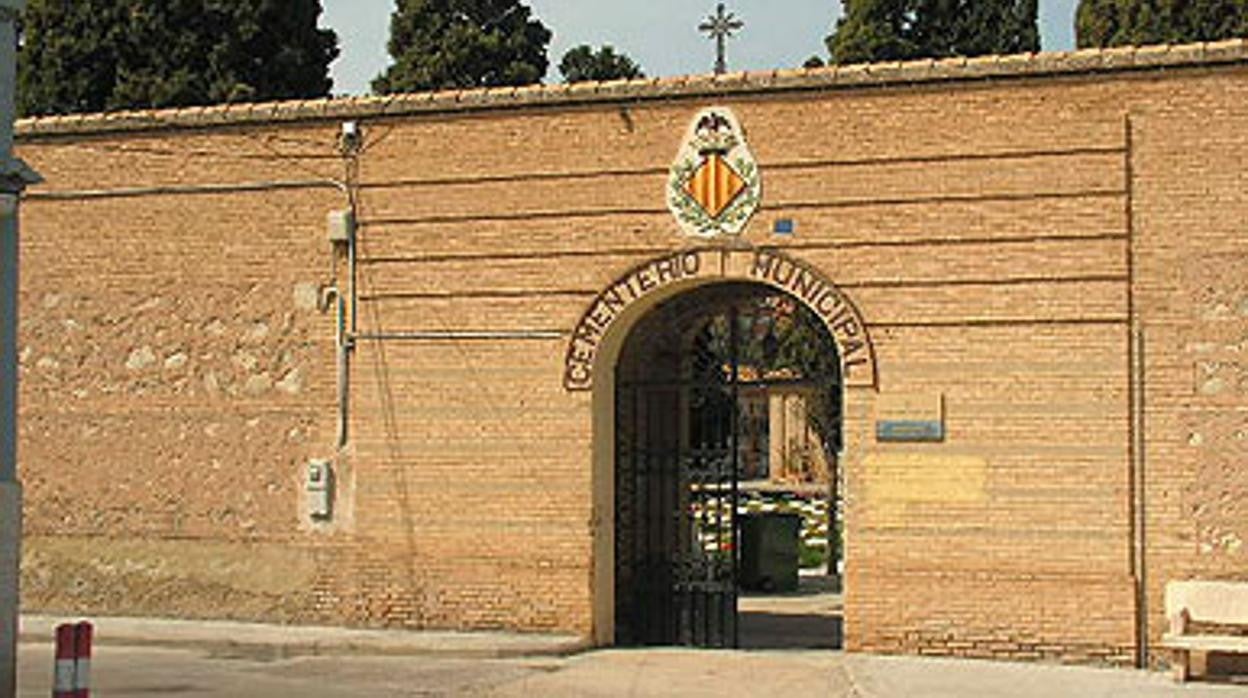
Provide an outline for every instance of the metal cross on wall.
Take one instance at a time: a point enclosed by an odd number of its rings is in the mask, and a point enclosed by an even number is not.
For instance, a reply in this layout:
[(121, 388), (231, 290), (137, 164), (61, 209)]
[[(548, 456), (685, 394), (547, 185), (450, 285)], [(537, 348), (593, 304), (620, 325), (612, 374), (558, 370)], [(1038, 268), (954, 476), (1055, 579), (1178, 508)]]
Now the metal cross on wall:
[(720, 3), (717, 7), (717, 12), (699, 25), (699, 30), (706, 33), (716, 40), (717, 56), (714, 72), (718, 74), (723, 74), (727, 71), (726, 58), (726, 38), (730, 37), (736, 31), (744, 28), (744, 22), (731, 13), (726, 13), (724, 4)]

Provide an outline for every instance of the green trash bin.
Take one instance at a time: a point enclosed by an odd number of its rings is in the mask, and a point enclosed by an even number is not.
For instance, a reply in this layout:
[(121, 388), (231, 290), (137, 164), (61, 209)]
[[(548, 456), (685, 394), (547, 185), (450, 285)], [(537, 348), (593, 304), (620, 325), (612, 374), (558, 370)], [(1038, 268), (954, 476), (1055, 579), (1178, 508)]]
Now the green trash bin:
[(801, 517), (798, 513), (772, 513), (741, 514), (740, 547), (740, 581), (743, 589), (752, 591), (775, 592), (789, 592), (798, 590), (799, 548)]

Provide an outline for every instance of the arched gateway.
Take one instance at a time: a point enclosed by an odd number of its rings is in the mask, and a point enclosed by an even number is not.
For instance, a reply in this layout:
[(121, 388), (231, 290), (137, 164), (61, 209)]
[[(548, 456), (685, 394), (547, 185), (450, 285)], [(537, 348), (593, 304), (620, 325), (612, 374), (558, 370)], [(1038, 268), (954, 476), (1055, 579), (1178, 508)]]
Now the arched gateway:
[(703, 646), (735, 646), (738, 640), (736, 601), (742, 577), (740, 548), (742, 480), (770, 472), (769, 455), (787, 447), (784, 443), (771, 446), (766, 413), (770, 391), (797, 391), (815, 429), (816, 461), (834, 475), (840, 447), (843, 388), (876, 388), (875, 354), (865, 324), (851, 300), (816, 268), (778, 250), (705, 248), (676, 252), (638, 265), (597, 296), (578, 325), (568, 349), (564, 379), (568, 390), (592, 390), (594, 403), (595, 503), (595, 639), (602, 644), (681, 644)]

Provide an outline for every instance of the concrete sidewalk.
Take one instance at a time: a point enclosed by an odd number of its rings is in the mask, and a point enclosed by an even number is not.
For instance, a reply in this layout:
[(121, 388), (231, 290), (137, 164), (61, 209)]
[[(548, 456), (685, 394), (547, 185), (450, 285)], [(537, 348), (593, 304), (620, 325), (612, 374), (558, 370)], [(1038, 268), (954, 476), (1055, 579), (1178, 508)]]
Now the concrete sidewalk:
[[(590, 648), (587, 639), (575, 636), (490, 632), (375, 630), (309, 626), (285, 626), (237, 622), (112, 617), (87, 618), (95, 627), (95, 643), (103, 645), (138, 646), (216, 650), (237, 649), (246, 653), (280, 657), (329, 654), (412, 655), (440, 655), (463, 658), (491, 658), (564, 656)], [(20, 620), (19, 641), (24, 644), (53, 644), (56, 625), (84, 619), (39, 615), (23, 615)]]
[[(305, 698), (353, 698), (364, 696), (531, 698), (671, 698), (946, 698), (1231, 698), (1248, 696), (1246, 687), (1198, 682), (1179, 686), (1163, 674), (1124, 670), (996, 662), (854, 655), (836, 651), (717, 651), (672, 649), (591, 651), (567, 657), (493, 658), (460, 658), (434, 655), (390, 656), (352, 655), (275, 657), (254, 656), (245, 652), (104, 645), (94, 654), (91, 672), (93, 695), (110, 698), (149, 698), (155, 695), (188, 695), (197, 698), (238, 698), (286, 696)], [(50, 646), (25, 644), (19, 650), (19, 697), (46, 698), (51, 690), (53, 658)]]
[(481, 693), (496, 698), (525, 698), (529, 696), (574, 696), (578, 698), (705, 696), (709, 698), (747, 698), (781, 696), (788, 698), (1130, 698), (1227, 698), (1248, 696), (1248, 687), (1200, 682), (1177, 685), (1166, 674), (1132, 670), (991, 661), (849, 654), (837, 651), (700, 651), (676, 649), (656, 649), (640, 651), (608, 650), (592, 652), (561, 660), (557, 671), (534, 672)]
[[(504, 633), (362, 630), (322, 627), (289, 627), (246, 623), (105, 617), (93, 619), (98, 640), (91, 674), (100, 694), (116, 698), (143, 698), (152, 694), (190, 693), (207, 698), (285, 695), (330, 698), (364, 695), (530, 697), (535, 696), (704, 696), (718, 698), (782, 695), (788, 698), (910, 698), (914, 696), (941, 698), (1050, 698), (1054, 696), (1136, 698), (1248, 696), (1248, 686), (1195, 682), (1180, 686), (1158, 672), (986, 661), (857, 655), (834, 650), (763, 650), (719, 651), (664, 648), (589, 651), (584, 638)], [(19, 655), (21, 696), (46, 696), (50, 686), (54, 627), (73, 618), (24, 615)], [(798, 612), (823, 599), (790, 599)]]

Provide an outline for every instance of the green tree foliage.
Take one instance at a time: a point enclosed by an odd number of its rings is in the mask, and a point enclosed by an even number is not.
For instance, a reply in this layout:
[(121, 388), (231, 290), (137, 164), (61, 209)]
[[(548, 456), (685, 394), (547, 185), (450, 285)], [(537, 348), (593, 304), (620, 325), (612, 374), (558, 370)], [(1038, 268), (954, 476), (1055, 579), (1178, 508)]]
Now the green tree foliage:
[(397, 0), (397, 7), (391, 18), (391, 33), (388, 49), (395, 62), (373, 82), (373, 90), (381, 94), (446, 88), (462, 88), (532, 84), (540, 80), (548, 68), (547, 46), (553, 34), (538, 20), (530, 18), (531, 9), (517, 0)]
[(327, 68), (338, 54), (336, 33), (316, 26), (321, 10), (320, 0), (30, 0), (23, 17), (24, 43), (19, 55), (19, 109), (26, 115), (101, 111), (128, 108), (153, 108), (210, 104), (218, 102), (310, 98), (327, 95), (332, 85)]
[(1038, 11), (1037, 0), (844, 0), (844, 13), (835, 30), (826, 40), (832, 63), (848, 63), (1032, 52), (1039, 50)]
[(1248, 36), (1248, 0), (1080, 0), (1076, 17), (1076, 33), (1078, 47), (1094, 47), (1211, 41)]
[(639, 65), (626, 55), (621, 53), (616, 53), (612, 46), (605, 45), (596, 51), (587, 45), (581, 45), (566, 51), (558, 66), (565, 82), (569, 83), (594, 80), (598, 81), (640, 78), (645, 75)]

